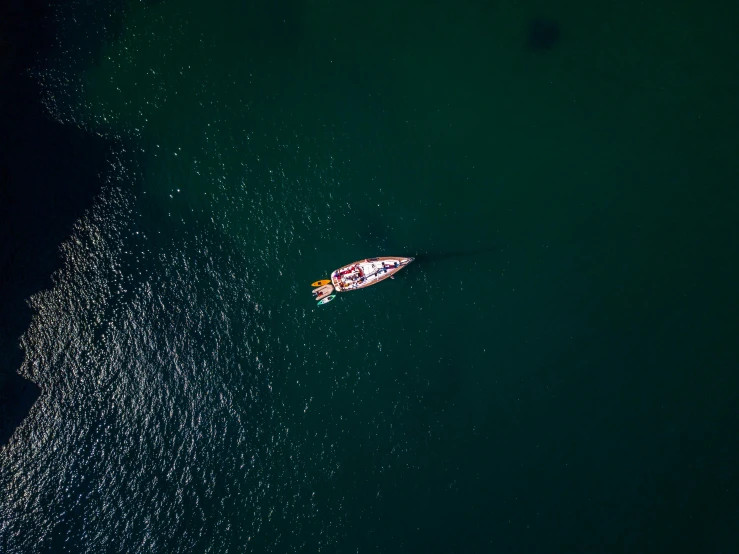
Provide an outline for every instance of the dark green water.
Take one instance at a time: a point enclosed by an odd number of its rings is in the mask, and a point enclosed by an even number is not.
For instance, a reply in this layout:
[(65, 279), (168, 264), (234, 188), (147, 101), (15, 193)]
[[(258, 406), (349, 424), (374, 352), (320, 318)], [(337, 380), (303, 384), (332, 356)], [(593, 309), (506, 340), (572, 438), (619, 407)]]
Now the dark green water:
[[(60, 49), (37, 70), (50, 113), (63, 122), (122, 142), (112, 158), (105, 191), (62, 249), (64, 266), (51, 289), (32, 297), (36, 317), (22, 340), (26, 358), (21, 372), (41, 386), (43, 394), (0, 457), (0, 541), (6, 552), (732, 552), (737, 548), (737, 290), (737, 117), (736, 6), (713, 14), (701, 6), (548, 4), (273, 2), (163, 0), (124, 7), (75, 5), (59, 9)], [(308, 284), (351, 260), (380, 255), (418, 255), (418, 261), (389, 281), (316, 309)], [(527, 25), (538, 16), (559, 22), (560, 40), (543, 51), (528, 45)], [(87, 41), (106, 43), (93, 57)]]

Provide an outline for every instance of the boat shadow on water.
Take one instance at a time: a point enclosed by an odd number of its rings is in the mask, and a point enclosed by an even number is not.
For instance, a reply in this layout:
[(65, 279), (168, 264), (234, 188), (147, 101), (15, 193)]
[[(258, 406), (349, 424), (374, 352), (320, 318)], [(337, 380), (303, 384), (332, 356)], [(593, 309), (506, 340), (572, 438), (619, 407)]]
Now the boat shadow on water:
[(414, 254), (415, 264), (427, 265), (439, 262), (443, 262), (455, 259), (470, 258), (479, 256), (488, 255), (495, 251), (495, 248), (491, 246), (485, 246), (466, 250), (444, 251), (421, 251)]

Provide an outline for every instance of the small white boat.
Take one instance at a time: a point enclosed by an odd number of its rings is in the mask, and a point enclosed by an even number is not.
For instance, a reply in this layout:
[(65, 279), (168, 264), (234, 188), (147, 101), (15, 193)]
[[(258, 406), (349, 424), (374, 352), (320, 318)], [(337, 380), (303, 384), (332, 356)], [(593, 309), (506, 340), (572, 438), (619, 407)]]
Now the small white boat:
[(316, 288), (311, 292), (316, 300), (319, 300), (329, 295), (334, 291), (334, 287), (329, 284)]
[(379, 257), (377, 258), (370, 258), (352, 263), (335, 270), (331, 275), (331, 281), (334, 287), (337, 292), (343, 292), (360, 289), (370, 286), (390, 277), (412, 262), (415, 258), (401, 257)]
[(332, 294), (332, 295), (325, 297), (319, 301), (317, 303), (318, 306), (324, 305), (330, 302), (336, 298), (336, 294)]

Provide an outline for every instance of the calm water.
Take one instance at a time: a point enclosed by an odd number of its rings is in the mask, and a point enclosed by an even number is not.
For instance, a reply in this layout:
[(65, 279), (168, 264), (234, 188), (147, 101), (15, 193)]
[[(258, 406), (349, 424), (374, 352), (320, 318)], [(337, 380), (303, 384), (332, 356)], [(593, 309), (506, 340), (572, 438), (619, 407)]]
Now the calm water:
[[(111, 155), (105, 190), (65, 244), (54, 286), (30, 299), (36, 314), (21, 342), (26, 356), (21, 372), (41, 386), (43, 394), (0, 458), (0, 543), (6, 552), (565, 552), (732, 551), (737, 544), (736, 289), (737, 144), (739, 79), (733, 54), (737, 11), (712, 15), (701, 8), (620, 4), (605, 11), (571, 2), (556, 12), (538, 1), (510, 5), (390, 2), (350, 7), (340, 2), (163, 1), (59, 8), (59, 50), (35, 70), (53, 118), (120, 142)], [(419, 260), (392, 280), (316, 309), (308, 284), (351, 260), (380, 255), (419, 255)], [(543, 51), (528, 44), (527, 25), (536, 16), (559, 22), (559, 41)]]

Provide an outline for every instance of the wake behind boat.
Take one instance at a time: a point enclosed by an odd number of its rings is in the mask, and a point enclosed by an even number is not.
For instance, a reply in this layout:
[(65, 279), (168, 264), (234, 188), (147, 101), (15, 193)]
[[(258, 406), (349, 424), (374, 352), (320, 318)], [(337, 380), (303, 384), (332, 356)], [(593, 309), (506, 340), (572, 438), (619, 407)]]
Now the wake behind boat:
[(412, 262), (415, 258), (397, 257), (379, 257), (377, 258), (370, 258), (352, 263), (342, 267), (334, 271), (331, 276), (331, 281), (334, 287), (337, 292), (343, 292), (368, 287), (390, 277)]

